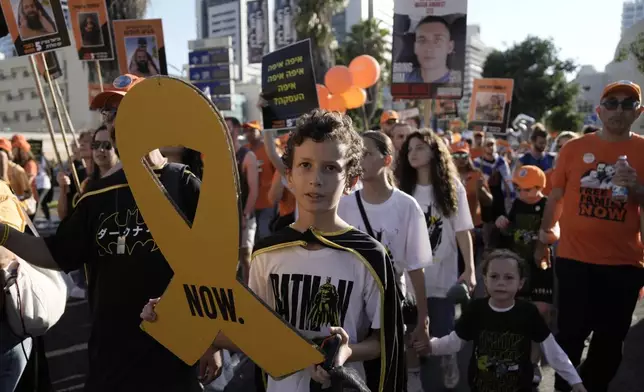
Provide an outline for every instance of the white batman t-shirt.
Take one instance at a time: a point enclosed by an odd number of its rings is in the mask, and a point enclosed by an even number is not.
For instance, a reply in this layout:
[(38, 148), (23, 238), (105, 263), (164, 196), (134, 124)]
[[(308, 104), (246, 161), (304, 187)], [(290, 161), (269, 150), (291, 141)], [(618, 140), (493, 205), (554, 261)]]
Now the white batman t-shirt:
[[(310, 250), (296, 246), (256, 255), (252, 260), (249, 276), (249, 286), (254, 293), (308, 339), (329, 337), (329, 327), (340, 326), (346, 330), (353, 344), (364, 340), (370, 329), (380, 329), (381, 321), (381, 298), (378, 284), (362, 261), (349, 252), (328, 248)], [(310, 369), (304, 369), (284, 379), (278, 381), (269, 377), (267, 392), (309, 392), (311, 377)], [(356, 369), (364, 380), (365, 374), (362, 362), (351, 362), (344, 365)]]
[(343, 196), (338, 206), (338, 216), (352, 226), (368, 234), (367, 226), (360, 212), (357, 201), (356, 195), (360, 196), (374, 237), (390, 251), (403, 293), (412, 293), (411, 288), (406, 286), (404, 272), (425, 268), (432, 263), (432, 253), (423, 212), (414, 198), (395, 188), (389, 199), (380, 204), (369, 204), (362, 197), (362, 191)]
[(474, 228), (470, 212), (465, 189), (460, 180), (455, 179), (457, 198), (457, 211), (452, 217), (445, 217), (435, 204), (433, 185), (416, 185), (413, 195), (425, 214), (427, 231), (429, 235), (433, 256), (434, 263), (425, 269), (426, 293), (428, 297), (434, 297), (445, 298), (449, 288), (458, 281), (458, 251), (456, 237), (456, 232), (468, 231)]

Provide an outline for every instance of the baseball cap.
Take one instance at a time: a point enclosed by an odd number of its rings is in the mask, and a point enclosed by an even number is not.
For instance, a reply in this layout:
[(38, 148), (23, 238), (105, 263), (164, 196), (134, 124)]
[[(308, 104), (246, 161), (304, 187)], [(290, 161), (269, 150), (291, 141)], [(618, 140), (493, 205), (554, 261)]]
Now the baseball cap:
[(387, 122), (390, 120), (400, 120), (400, 116), (399, 115), (396, 111), (390, 110), (385, 110), (387, 111), (383, 111), (383, 112), (380, 119), (380, 123), (382, 124)]
[(244, 123), (243, 122), (242, 128), (250, 128), (254, 129), (262, 131), (261, 130), (262, 128), (259, 122), (257, 121), (252, 121)]
[(119, 100), (135, 85), (145, 79), (144, 78), (129, 74), (125, 74), (116, 78), (113, 83), (114, 88), (108, 91), (102, 92), (95, 96), (90, 105), (90, 110), (95, 110), (102, 109), (111, 98), (118, 97)]
[(467, 142), (463, 141), (458, 141), (460, 142), (453, 143), (450, 145), (450, 149), (452, 153), (469, 153), (470, 151), (469, 145)]
[(12, 145), (10, 141), (8, 139), (4, 138), (0, 138), (0, 150), (4, 150), (5, 152), (10, 153), (12, 152)]
[(621, 92), (626, 93), (637, 99), (640, 103), (642, 101), (641, 96), (641, 90), (640, 86), (631, 81), (625, 80), (622, 80), (606, 85), (601, 95), (602, 100), (608, 95), (612, 93)]
[(533, 187), (545, 188), (546, 184), (546, 178), (545, 174), (539, 167), (531, 165), (526, 165), (520, 167), (515, 173), (513, 177), (513, 181), (519, 188), (526, 189), (535, 188)]

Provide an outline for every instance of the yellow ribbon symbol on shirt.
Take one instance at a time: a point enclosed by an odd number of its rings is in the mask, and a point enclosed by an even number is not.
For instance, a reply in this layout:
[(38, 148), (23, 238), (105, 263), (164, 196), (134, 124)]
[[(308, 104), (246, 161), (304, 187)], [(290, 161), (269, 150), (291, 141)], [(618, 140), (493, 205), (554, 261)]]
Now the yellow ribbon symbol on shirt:
[[(275, 378), (286, 376), (323, 360), (320, 352), (236, 279), (236, 271), (238, 256), (239, 228), (238, 176), (232, 141), (221, 115), (210, 101), (195, 87), (178, 79), (164, 76), (146, 79), (134, 86), (122, 100), (116, 122), (116, 140), (127, 179), (140, 211), (157, 244), (174, 272), (174, 276), (156, 309), (158, 321), (154, 323), (142, 323), (144, 330), (188, 364), (194, 364), (221, 331), (258, 365)], [(192, 227), (188, 225), (142, 159), (149, 152), (159, 147), (180, 145), (202, 152), (207, 158), (198, 206)]]

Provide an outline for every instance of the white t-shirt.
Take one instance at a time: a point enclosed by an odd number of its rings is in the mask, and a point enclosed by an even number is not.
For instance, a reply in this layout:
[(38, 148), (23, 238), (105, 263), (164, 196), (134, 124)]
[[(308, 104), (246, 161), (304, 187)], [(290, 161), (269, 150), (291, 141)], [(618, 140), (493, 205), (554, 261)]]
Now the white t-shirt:
[(444, 217), (439, 209), (435, 204), (433, 189), (433, 185), (416, 185), (413, 195), (425, 213), (426, 225), (431, 245), (434, 261), (432, 265), (425, 269), (426, 291), (428, 297), (445, 297), (450, 287), (458, 281), (458, 251), (455, 233), (458, 232), (472, 230), (473, 226), (465, 189), (460, 180), (455, 179), (457, 198), (457, 212), (449, 218)]
[[(370, 225), (374, 233), (375, 239), (382, 243), (391, 253), (397, 274), (403, 293), (412, 292), (410, 288), (406, 288), (404, 272), (416, 270), (429, 266), (432, 262), (432, 253), (423, 212), (414, 198), (395, 188), (388, 200), (380, 204), (369, 204), (362, 197), (362, 202)], [(356, 193), (343, 196), (339, 203), (338, 216), (351, 225), (368, 234), (368, 232), (357, 203)]]
[[(317, 250), (308, 250), (302, 247), (292, 247), (259, 254), (252, 259), (249, 277), (249, 286), (257, 296), (307, 338), (329, 337), (329, 327), (340, 326), (346, 330), (350, 338), (350, 344), (363, 341), (370, 329), (380, 329), (381, 311), (381, 301), (379, 289), (374, 278), (364, 264), (359, 259), (349, 252), (328, 248)], [(304, 369), (282, 380), (277, 381), (269, 377), (267, 392), (310, 392), (310, 369)], [(344, 365), (353, 368), (365, 378), (364, 368), (361, 362), (352, 362)]]

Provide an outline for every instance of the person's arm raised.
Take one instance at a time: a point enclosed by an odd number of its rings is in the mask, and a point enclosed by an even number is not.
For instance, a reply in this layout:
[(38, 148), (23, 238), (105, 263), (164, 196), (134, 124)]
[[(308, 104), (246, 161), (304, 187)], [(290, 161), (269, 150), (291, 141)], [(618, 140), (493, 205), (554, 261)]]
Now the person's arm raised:
[(256, 155), (250, 150), (246, 155), (244, 161), (244, 165), (246, 173), (246, 179), (248, 183), (248, 188), (249, 192), (247, 201), (245, 206), (243, 212), (245, 216), (251, 215), (255, 209), (255, 204), (258, 196), (259, 190), (259, 175), (257, 159)]
[[(8, 236), (2, 245), (21, 258), (38, 267), (57, 270), (61, 269), (54, 259), (50, 252), (44, 239), (40, 237), (36, 237), (32, 235), (23, 233), (11, 227), (4, 223), (0, 223), (0, 232), (3, 233), (8, 229)], [(75, 250), (69, 249), (70, 253)]]
[(270, 161), (273, 166), (282, 176), (286, 176), (286, 167), (282, 161), (277, 151), (275, 143), (275, 131), (271, 130), (263, 130), (264, 142), (264, 147)]

